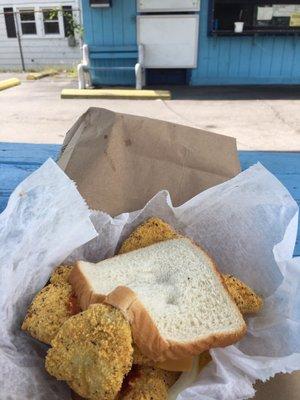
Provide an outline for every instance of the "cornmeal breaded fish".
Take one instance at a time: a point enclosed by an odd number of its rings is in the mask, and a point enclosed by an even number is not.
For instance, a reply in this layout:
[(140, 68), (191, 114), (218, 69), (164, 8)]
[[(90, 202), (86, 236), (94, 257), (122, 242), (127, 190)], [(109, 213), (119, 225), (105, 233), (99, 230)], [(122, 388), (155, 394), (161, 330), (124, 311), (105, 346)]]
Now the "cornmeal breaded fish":
[(52, 347), (48, 352), (45, 365), (48, 372), (59, 380), (65, 380), (71, 388), (82, 397), (92, 400), (114, 400), (121, 388), (124, 377), (132, 367), (132, 339), (130, 326), (120, 311), (108, 305), (97, 304), (92, 305), (89, 309), (70, 318), (64, 323), (56, 336), (51, 343)]
[(181, 237), (171, 226), (159, 218), (152, 217), (136, 228), (131, 234), (123, 243), (118, 253), (121, 254), (145, 247), (158, 242)]
[(50, 279), (50, 283), (68, 283), (68, 279), (73, 266), (66, 265), (57, 266), (51, 275)]
[(155, 368), (143, 366), (134, 366), (133, 368), (124, 381), (122, 389), (118, 399), (127, 400), (167, 400), (168, 396), (168, 390), (176, 381), (181, 373), (175, 372), (163, 371), (163, 370)]
[(26, 331), (33, 337), (49, 345), (51, 341), (55, 336), (62, 325), (70, 316), (79, 311), (76, 307), (76, 299), (74, 298), (71, 285), (67, 283), (52, 283), (43, 288), (35, 297), (28, 310), (22, 326), (22, 330)]
[(231, 275), (223, 275), (224, 280), (227, 288), (231, 296), (234, 300), (240, 310), (242, 314), (250, 314), (257, 313), (261, 310), (263, 303), (262, 298), (259, 296), (249, 287), (243, 282)]

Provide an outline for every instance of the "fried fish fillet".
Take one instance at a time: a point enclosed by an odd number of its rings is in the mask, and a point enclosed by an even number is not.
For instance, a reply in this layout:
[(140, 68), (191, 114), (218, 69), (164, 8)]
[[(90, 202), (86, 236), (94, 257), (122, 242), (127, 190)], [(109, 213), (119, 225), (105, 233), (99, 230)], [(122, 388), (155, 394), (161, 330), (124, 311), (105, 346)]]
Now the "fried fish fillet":
[(122, 389), (118, 399), (122, 400), (167, 400), (168, 396), (168, 390), (176, 381), (181, 373), (175, 372), (163, 371), (163, 370), (155, 368), (143, 366), (134, 366), (124, 381)]
[(227, 288), (231, 296), (237, 305), (240, 310), (242, 314), (252, 314), (257, 313), (261, 310), (263, 303), (262, 298), (259, 296), (249, 287), (243, 282), (231, 275), (223, 275), (224, 280)]
[(69, 265), (63, 265), (56, 267), (52, 274), (51, 275), (50, 279), (50, 283), (68, 283), (68, 279), (73, 266)]
[(120, 311), (113, 307), (101, 304), (92, 305), (89, 309), (70, 318), (65, 322), (51, 343), (52, 348), (47, 353), (45, 366), (47, 371), (58, 379), (66, 381), (71, 388), (82, 397), (93, 400), (114, 400), (121, 388), (124, 377), (132, 367), (132, 339), (130, 326)]
[(68, 282), (68, 277), (73, 267), (71, 266), (60, 266), (55, 269), (50, 278), (50, 284), (43, 288), (34, 298), (28, 310), (22, 325), (21, 329), (25, 331), (35, 338), (44, 343), (49, 344), (55, 336), (62, 325), (69, 317), (80, 312), (80, 309), (71, 286)]
[(120, 248), (118, 253), (121, 254), (145, 247), (158, 242), (172, 239), (181, 237), (171, 226), (159, 218), (153, 217), (144, 222), (143, 224), (139, 225), (123, 243)]
[(46, 286), (36, 295), (28, 310), (22, 325), (21, 329), (28, 332), (33, 337), (49, 345), (51, 341), (55, 336), (62, 325), (74, 312), (74, 306), (72, 302), (73, 296), (72, 287), (67, 283), (54, 283)]

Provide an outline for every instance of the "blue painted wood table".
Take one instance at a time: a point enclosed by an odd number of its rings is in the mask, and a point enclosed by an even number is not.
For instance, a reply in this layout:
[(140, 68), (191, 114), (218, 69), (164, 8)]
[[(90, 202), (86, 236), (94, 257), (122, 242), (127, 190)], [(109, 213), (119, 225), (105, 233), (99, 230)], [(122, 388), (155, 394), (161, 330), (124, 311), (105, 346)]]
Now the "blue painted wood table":
[[(34, 144), (12, 143), (0, 143), (0, 212), (5, 208), (10, 194), (17, 185), (44, 162), (49, 156), (56, 160), (60, 147), (59, 145), (46, 145)], [(239, 153), (242, 169), (245, 169), (259, 161), (279, 179), (283, 183), (300, 206), (300, 152), (271, 152), (243, 151)], [(295, 256), (300, 256), (300, 231), (299, 229), (295, 252)]]

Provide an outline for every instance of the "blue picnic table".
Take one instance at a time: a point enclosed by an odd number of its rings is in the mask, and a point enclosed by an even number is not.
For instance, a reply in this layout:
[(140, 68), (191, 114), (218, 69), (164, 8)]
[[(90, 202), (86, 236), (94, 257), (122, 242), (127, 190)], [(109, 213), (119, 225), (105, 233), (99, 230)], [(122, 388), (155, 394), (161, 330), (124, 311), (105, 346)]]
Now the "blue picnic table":
[[(18, 184), (41, 165), (50, 157), (56, 159), (60, 149), (60, 145), (38, 144), (10, 143), (0, 142), (0, 212), (2, 212), (6, 205), (9, 197), (11, 193)], [(286, 152), (252, 151), (240, 151), (239, 156), (241, 164), (243, 170), (258, 162), (260, 162), (282, 182), (300, 206), (300, 152)], [(300, 231), (299, 229), (295, 250), (295, 256), (300, 256)]]

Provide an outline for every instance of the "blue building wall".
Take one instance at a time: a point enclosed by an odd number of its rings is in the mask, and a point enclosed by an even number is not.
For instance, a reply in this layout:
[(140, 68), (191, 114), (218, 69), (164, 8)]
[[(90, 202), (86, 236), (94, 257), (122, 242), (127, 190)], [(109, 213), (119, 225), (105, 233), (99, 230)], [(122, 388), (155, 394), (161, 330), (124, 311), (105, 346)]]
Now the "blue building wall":
[(296, 83), (300, 84), (300, 37), (288, 36), (257, 36), (213, 37), (207, 36), (208, 8), (208, 4), (209, 0), (201, 0), (198, 65), (197, 69), (191, 71), (190, 85), (216, 85), (239, 84), (287, 84)]
[[(136, 0), (113, 0), (113, 7), (109, 8), (91, 8), (89, 5), (89, 0), (82, 0), (83, 23), (84, 29), (84, 41), (89, 45), (112, 46), (117, 46), (136, 45)], [(120, 71), (106, 72), (92, 71), (92, 79), (94, 84), (102, 85), (134, 85), (135, 81), (134, 71)], [(134, 66), (136, 62), (136, 59), (116, 59), (92, 60), (92, 67), (113, 65), (120, 66)]]
[[(198, 68), (189, 71), (187, 84), (194, 85), (260, 84), (300, 84), (300, 37), (288, 36), (211, 37), (207, 35), (208, 11), (209, 0), (201, 0), (199, 39)], [(89, 0), (82, 0), (85, 35), (85, 40), (87, 44), (111, 46), (136, 45), (136, 0), (113, 0), (113, 7), (106, 9), (89, 7)], [(133, 71), (103, 72), (93, 73), (93, 80), (95, 84), (133, 85), (135, 80)], [(136, 59), (126, 60), (93, 60), (93, 66), (110, 65), (135, 65)]]

